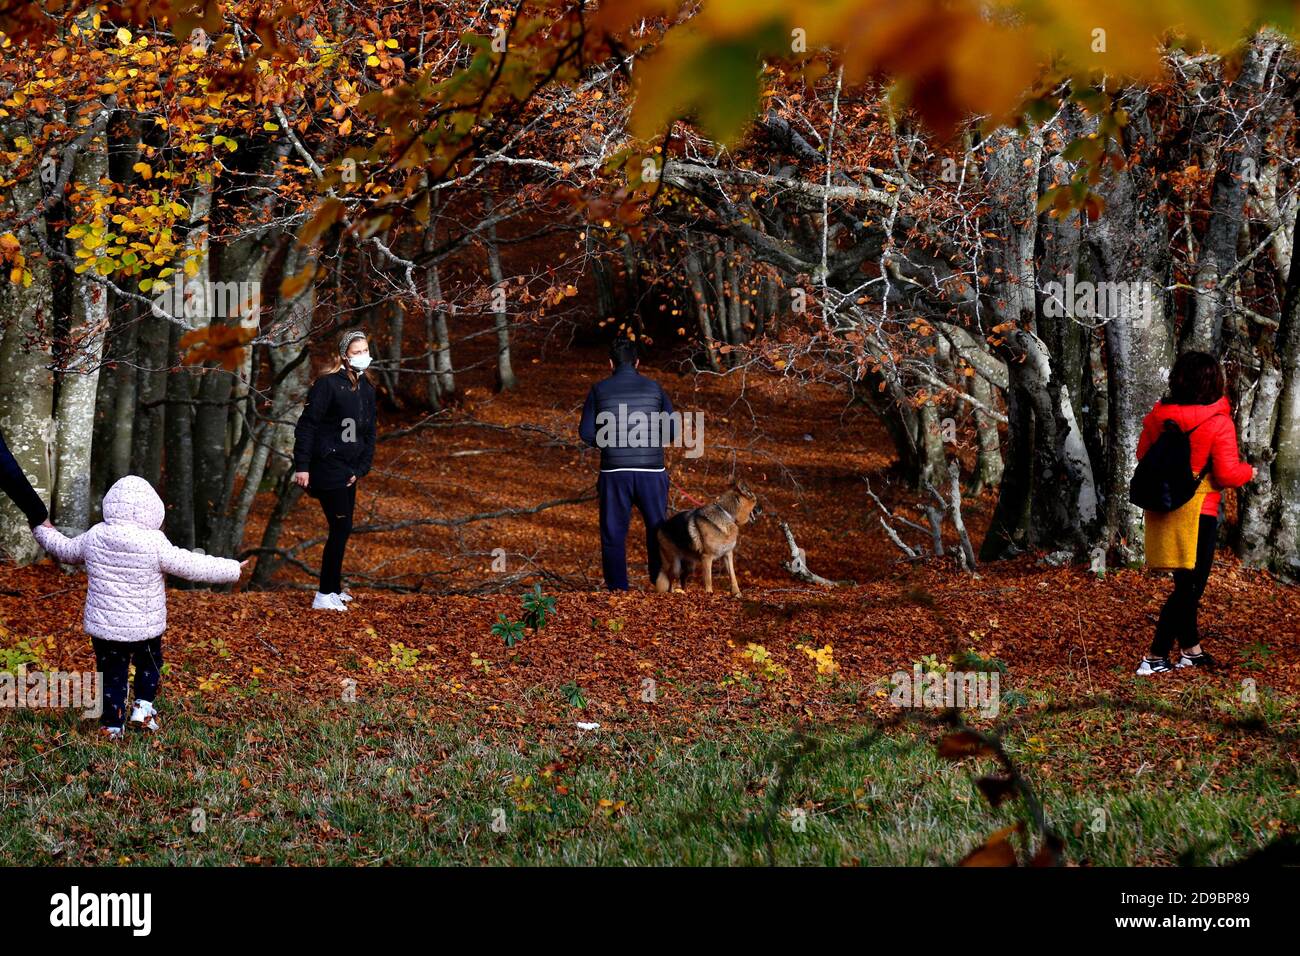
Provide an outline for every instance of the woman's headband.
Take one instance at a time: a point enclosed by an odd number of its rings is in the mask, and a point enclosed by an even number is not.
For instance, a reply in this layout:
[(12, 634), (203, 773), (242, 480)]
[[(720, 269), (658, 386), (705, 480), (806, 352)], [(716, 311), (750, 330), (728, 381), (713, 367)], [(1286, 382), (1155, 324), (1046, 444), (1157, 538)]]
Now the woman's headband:
[(349, 346), (355, 340), (368, 338), (364, 332), (358, 330), (355, 330), (344, 333), (339, 342), (339, 353), (340, 357), (346, 359)]

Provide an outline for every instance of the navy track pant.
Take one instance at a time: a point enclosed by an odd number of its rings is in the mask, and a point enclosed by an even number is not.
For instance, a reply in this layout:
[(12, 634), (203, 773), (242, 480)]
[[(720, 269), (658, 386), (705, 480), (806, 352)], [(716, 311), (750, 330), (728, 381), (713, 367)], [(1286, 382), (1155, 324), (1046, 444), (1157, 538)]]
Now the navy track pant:
[(633, 504), (640, 512), (645, 526), (650, 580), (655, 581), (660, 568), (660, 558), (656, 535), (657, 528), (667, 516), (669, 478), (666, 470), (657, 472), (635, 471), (601, 471), (597, 486), (599, 503), (603, 574), (606, 587), (611, 590), (628, 590), (626, 540)]

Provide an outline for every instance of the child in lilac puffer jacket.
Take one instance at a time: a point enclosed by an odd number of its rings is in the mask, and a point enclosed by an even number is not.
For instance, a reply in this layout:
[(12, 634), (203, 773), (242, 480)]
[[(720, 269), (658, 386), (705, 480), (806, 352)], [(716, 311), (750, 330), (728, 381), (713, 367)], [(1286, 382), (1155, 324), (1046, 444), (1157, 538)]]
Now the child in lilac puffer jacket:
[(211, 583), (237, 582), (244, 564), (235, 560), (197, 554), (172, 545), (160, 529), (165, 516), (164, 504), (147, 480), (137, 476), (126, 476), (117, 481), (103, 498), (103, 521), (75, 538), (67, 538), (47, 522), (32, 529), (40, 545), (60, 562), (85, 565), (88, 581), (83, 628), (92, 637), (98, 668), (103, 673), (104, 707), (101, 723), (110, 737), (119, 737), (124, 723), (128, 668), (135, 662), (135, 706), (130, 717), (133, 725), (156, 731), (154, 701), (162, 674), (161, 636), (166, 628), (165, 574)]

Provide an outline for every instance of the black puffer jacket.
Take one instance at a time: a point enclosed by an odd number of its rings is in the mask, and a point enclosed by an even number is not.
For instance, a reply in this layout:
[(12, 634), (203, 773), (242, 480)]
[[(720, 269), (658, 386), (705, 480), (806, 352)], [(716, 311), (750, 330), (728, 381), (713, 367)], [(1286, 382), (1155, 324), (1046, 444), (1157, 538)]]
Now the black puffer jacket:
[(310, 476), (309, 490), (313, 492), (335, 490), (346, 487), (351, 477), (363, 478), (371, 468), (376, 442), (376, 400), (374, 388), (362, 375), (357, 388), (353, 389), (346, 370), (341, 370), (322, 376), (311, 386), (306, 404), (295, 428), (294, 471), (307, 471)]
[[(579, 431), (581, 439), (588, 445), (601, 448), (601, 470), (634, 469), (658, 470), (664, 468), (664, 439), (675, 440), (678, 434), (675, 422), (666, 437), (657, 425), (659, 412), (671, 414), (674, 408), (665, 391), (657, 382), (639, 373), (633, 364), (627, 363), (618, 367), (611, 375), (592, 386), (585, 402)], [(631, 444), (623, 439), (636, 438), (635, 424), (639, 417), (646, 422), (649, 444)], [(628, 427), (620, 438), (620, 429), (601, 430), (605, 421), (628, 422)], [(601, 413), (607, 413), (612, 419), (601, 419)], [(612, 432), (613, 441), (606, 441)]]

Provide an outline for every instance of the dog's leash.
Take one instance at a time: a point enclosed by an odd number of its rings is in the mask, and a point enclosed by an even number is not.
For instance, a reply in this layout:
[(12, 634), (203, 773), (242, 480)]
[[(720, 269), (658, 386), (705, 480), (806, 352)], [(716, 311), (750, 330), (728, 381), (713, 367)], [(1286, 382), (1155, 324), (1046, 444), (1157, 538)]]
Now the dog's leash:
[[(676, 489), (678, 493), (690, 503), (697, 507), (704, 507), (707, 503), (691, 495), (679, 486)], [(775, 514), (775, 511), (770, 511), (763, 505), (763, 514)]]
[(677, 489), (678, 493), (690, 503), (697, 507), (704, 507), (707, 503), (698, 499), (691, 495), (679, 486)]

